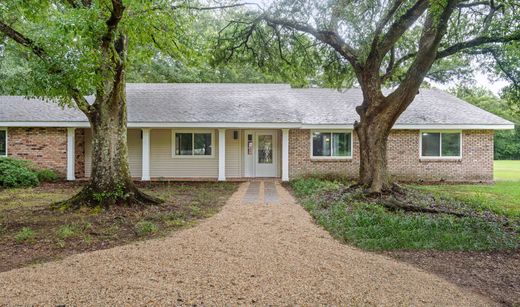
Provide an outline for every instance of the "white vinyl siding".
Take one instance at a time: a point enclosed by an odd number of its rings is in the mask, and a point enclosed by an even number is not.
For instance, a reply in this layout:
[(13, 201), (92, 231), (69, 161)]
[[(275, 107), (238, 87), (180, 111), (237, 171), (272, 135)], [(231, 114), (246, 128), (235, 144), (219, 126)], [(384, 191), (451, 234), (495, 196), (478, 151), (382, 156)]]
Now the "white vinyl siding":
[[(184, 156), (180, 158), (173, 155), (173, 131), (170, 129), (152, 129), (150, 133), (150, 176), (153, 178), (206, 178), (218, 178), (218, 155), (216, 154), (212, 157), (204, 157), (206, 158)], [(214, 144), (213, 152), (218, 153), (218, 140), (216, 137), (213, 142)], [(183, 132), (179, 129), (176, 129), (175, 132)], [(192, 132), (196, 130), (191, 129), (188, 131)], [(215, 131), (212, 129), (213, 135), (215, 135)]]
[[(226, 130), (226, 151), (225, 155), (226, 159), (226, 177), (241, 177), (241, 158), (242, 154), (241, 147), (241, 140), (242, 132), (239, 130), (228, 129), (230, 130)], [(233, 139), (233, 131), (237, 131), (238, 136), (237, 140)]]
[[(130, 172), (132, 177), (142, 177), (142, 146), (141, 129), (128, 129), (128, 155)], [(91, 142), (91, 133), (90, 129), (85, 129), (85, 176), (90, 178), (91, 172), (92, 147)]]

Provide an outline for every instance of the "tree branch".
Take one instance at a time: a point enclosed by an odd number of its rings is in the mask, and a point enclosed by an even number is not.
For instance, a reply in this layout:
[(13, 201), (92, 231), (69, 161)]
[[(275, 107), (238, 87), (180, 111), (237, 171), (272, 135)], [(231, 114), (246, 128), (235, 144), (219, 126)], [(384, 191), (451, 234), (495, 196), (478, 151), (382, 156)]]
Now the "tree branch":
[(69, 92), (79, 110), (80, 110), (89, 118), (90, 118), (93, 108), (79, 91), (75, 89), (70, 89)]
[(455, 44), (443, 50), (438, 52), (436, 59), (443, 58), (454, 54), (463, 50), (471, 48), (490, 43), (505, 43), (513, 41), (520, 41), (520, 31), (519, 31), (507, 36), (497, 37), (483, 36), (475, 38), (471, 40)]
[(257, 3), (249, 2), (246, 2), (242, 3), (238, 3), (226, 5), (216, 6), (209, 6), (203, 7), (205, 6), (199, 7), (195, 6), (183, 5), (172, 5), (171, 8), (174, 9), (185, 9), (202, 11), (213, 10), (225, 9), (241, 7), (248, 6), (252, 5), (260, 8), (260, 5)]
[(385, 55), (395, 44), (401, 37), (406, 30), (425, 12), (429, 5), (429, 0), (418, 0), (413, 6), (396, 21), (391, 25), (389, 29), (380, 42), (377, 47), (377, 50), (381, 57)]
[(244, 2), (242, 3), (238, 3), (226, 5), (208, 6), (204, 6), (178, 5), (160, 5), (154, 6), (148, 9), (136, 12), (130, 13), (133, 15), (137, 15), (154, 11), (170, 9), (173, 10), (181, 9), (199, 11), (221, 10), (249, 6), (257, 6), (260, 10), (261, 8), (258, 3), (248, 2)]
[(113, 31), (115, 31), (117, 27), (123, 16), (123, 13), (125, 8), (122, 0), (112, 0), (112, 11), (110, 16), (106, 23), (108, 27), (108, 28), (107, 34), (112, 35)]
[(520, 88), (520, 79), (517, 79), (514, 75), (514, 74), (507, 70), (506, 66), (508, 65), (500, 59), (499, 53), (497, 49), (492, 47), (488, 47), (490, 48), (483, 48), (474, 52), (469, 52), (472, 54), (491, 54), (491, 55), (495, 61), (499, 69), (503, 72), (507, 79), (508, 79), (512, 82), (514, 86)]
[(16, 42), (23, 46), (28, 48), (36, 55), (41, 59), (46, 60), (47, 56), (46, 52), (42, 48), (38, 46), (31, 40), (20, 33), (2, 21), (0, 19), (0, 32), (3, 32), (7, 36)]
[[(43, 48), (39, 47), (36, 43), (0, 20), (0, 31), (19, 44), (29, 49), (37, 56), (44, 61), (55, 66), (55, 63), (52, 62), (48, 55)], [(80, 94), (79, 90), (78, 90), (71, 86), (66, 82), (62, 82), (68, 89), (69, 93), (75, 102), (78, 108), (89, 118), (91, 113), (92, 108), (85, 98)], [(63, 69), (54, 69), (50, 72), (57, 74), (63, 73)]]
[(400, 6), (403, 2), (402, 0), (395, 0), (392, 6), (383, 17), (377, 25), (374, 34), (373, 46), (377, 45), (377, 43), (379, 40), (379, 36), (384, 28)]
[(393, 119), (392, 126), (398, 117), (408, 106), (411, 103), (428, 71), (438, 55), (437, 51), (441, 40), (447, 30), (448, 25), (448, 21), (454, 10), (457, 4), (457, 0), (448, 0), (439, 16), (437, 12), (428, 12), (419, 42), (418, 51), (413, 62), (408, 69), (404, 78), (396, 90), (387, 96), (388, 101), (399, 103), (399, 111)]
[[(438, 52), (436, 56), (436, 60), (444, 58), (463, 51), (483, 45), (491, 43), (506, 43), (514, 41), (520, 41), (520, 31), (507, 36), (497, 37), (482, 36), (472, 39), (468, 41), (458, 43), (444, 49)], [(417, 52), (413, 52), (405, 55), (396, 61), (392, 68), (385, 73), (382, 77), (382, 81), (384, 81), (391, 77), (395, 70), (397, 68), (405, 62), (413, 58), (417, 55)], [(487, 52), (483, 51), (482, 54)], [(471, 53), (475, 55), (475, 52)]]
[(313, 36), (320, 41), (330, 46), (349, 61), (354, 68), (354, 69), (359, 71), (362, 68), (358, 62), (357, 51), (348, 45), (336, 32), (330, 31), (321, 31), (314, 28), (306, 24), (302, 24), (288, 20), (284, 19), (277, 19), (270, 17), (266, 15), (259, 17), (269, 23), (292, 29), (309, 34)]
[(490, 5), (490, 2), (488, 1), (476, 1), (478, 2), (466, 3), (461, 3), (456, 6), (459, 8), (467, 8), (482, 5)]

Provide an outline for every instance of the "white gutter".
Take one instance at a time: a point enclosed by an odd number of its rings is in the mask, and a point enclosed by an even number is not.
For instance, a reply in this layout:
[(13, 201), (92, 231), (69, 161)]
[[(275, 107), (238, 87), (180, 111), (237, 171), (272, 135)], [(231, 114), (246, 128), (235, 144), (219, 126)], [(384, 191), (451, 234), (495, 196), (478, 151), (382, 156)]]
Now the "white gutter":
[[(281, 129), (285, 128), (304, 129), (353, 129), (353, 124), (312, 124), (290, 123), (208, 123), (174, 123), (152, 122), (128, 122), (128, 128), (232, 128)], [(395, 124), (392, 129), (413, 130), (437, 129), (476, 130), (509, 130), (514, 129), (514, 124)], [(61, 122), (13, 121), (5, 121), (0, 123), (0, 127), (56, 127), (79, 128), (86, 128), (90, 127), (89, 122)]]
[(395, 124), (392, 129), (412, 130), (433, 129), (446, 129), (469, 130), (510, 130), (515, 128), (515, 124), (416, 124), (412, 125), (404, 124)]

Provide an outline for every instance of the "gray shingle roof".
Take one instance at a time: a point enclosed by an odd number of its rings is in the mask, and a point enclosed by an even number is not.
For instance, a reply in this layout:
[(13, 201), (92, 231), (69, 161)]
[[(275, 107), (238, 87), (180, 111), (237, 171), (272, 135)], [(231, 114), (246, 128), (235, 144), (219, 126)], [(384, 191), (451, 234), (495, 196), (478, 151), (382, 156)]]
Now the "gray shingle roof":
[[(127, 84), (127, 90), (129, 123), (297, 123), (307, 125), (331, 125), (336, 124), (351, 125), (359, 118), (354, 108), (363, 101), (360, 89), (352, 89), (341, 92), (330, 89), (291, 89), (289, 85), (277, 84)], [(474, 106), (451, 95), (436, 89), (421, 89), (411, 106), (403, 113), (397, 123), (403, 125), (510, 125), (510, 122)], [(2, 122), (86, 122), (85, 116), (77, 110), (66, 107), (62, 108), (55, 103), (15, 96), (0, 96), (0, 127)]]

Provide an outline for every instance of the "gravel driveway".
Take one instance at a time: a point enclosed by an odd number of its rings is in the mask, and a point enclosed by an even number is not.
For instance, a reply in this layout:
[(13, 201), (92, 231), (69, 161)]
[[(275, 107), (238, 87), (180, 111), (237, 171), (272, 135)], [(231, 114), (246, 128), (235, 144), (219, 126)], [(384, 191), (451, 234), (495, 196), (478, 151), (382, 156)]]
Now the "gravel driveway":
[(218, 305), (252, 304), (267, 305), (431, 305), (476, 306), (494, 304), (479, 296), (460, 289), (444, 280), (406, 264), (340, 244), (312, 222), (311, 218), (280, 185), (260, 182), (252, 191), (258, 191), (259, 203), (252, 203), (248, 194), (249, 183), (243, 183), (220, 213), (193, 228), (175, 232), (169, 237), (73, 256), (60, 261), (0, 273), (0, 305), (59, 305), (184, 305), (191, 304)]

